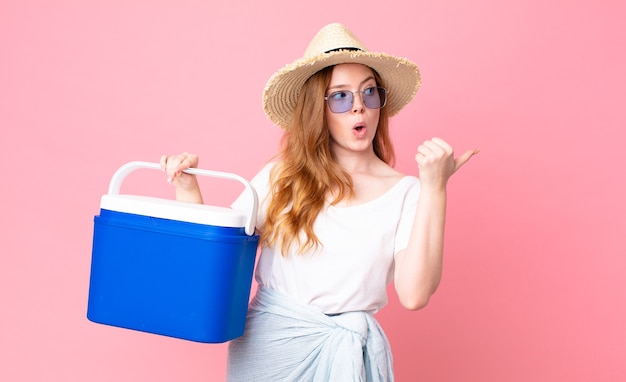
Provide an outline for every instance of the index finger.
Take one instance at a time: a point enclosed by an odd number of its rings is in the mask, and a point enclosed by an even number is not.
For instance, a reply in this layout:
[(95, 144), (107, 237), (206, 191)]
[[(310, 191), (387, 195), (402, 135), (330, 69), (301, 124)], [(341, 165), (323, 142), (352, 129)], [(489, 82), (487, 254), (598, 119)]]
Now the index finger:
[(160, 161), (160, 166), (162, 170), (165, 170), (166, 166), (168, 155), (163, 155), (161, 156)]
[(437, 137), (434, 137), (430, 140), (435, 143), (441, 147), (448, 152), (452, 152), (453, 150), (452, 146), (446, 142), (446, 141), (441, 138)]

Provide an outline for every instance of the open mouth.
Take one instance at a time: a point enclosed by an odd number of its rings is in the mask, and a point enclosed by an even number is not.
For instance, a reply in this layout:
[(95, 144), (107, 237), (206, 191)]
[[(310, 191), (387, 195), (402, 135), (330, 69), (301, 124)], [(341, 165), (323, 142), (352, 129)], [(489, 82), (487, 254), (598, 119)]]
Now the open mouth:
[(365, 128), (364, 124), (358, 124), (354, 126), (354, 130), (358, 131), (359, 132)]

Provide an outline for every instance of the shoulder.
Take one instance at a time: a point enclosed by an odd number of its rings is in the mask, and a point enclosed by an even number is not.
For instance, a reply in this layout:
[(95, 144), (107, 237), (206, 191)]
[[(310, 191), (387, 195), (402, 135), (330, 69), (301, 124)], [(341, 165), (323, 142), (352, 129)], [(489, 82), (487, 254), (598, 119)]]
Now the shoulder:
[(415, 187), (419, 188), (420, 181), (416, 176), (404, 174), (396, 169), (385, 163), (382, 164), (376, 172), (376, 176), (380, 179), (390, 184), (394, 185), (394, 188), (406, 189), (415, 188)]
[(418, 177), (411, 175), (407, 175), (396, 170), (392, 169), (386, 176), (380, 178), (385, 180), (379, 183), (385, 184), (388, 189), (390, 194), (394, 195), (394, 198), (399, 199), (404, 199), (408, 198), (410, 200), (415, 199), (419, 196), (420, 190), (420, 181)]
[(384, 162), (380, 161), (379, 165), (373, 168), (368, 178), (370, 182), (375, 182), (381, 185), (385, 188), (390, 188), (405, 184), (412, 183), (418, 178), (406, 175)]
[(276, 166), (276, 162), (269, 162), (264, 165), (252, 179), (251, 182), (254, 185), (265, 184), (269, 182), (270, 175), (272, 171)]

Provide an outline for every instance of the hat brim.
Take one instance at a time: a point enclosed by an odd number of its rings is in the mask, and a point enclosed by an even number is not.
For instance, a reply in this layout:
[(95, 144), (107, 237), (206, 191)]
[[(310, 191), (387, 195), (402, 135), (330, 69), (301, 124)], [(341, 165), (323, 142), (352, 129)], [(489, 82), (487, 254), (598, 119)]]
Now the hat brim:
[(346, 63), (357, 63), (365, 65), (375, 70), (381, 77), (388, 91), (387, 107), (389, 116), (395, 115), (413, 99), (420, 85), (420, 74), (417, 65), (408, 59), (397, 57), (384, 53), (379, 53), (364, 51), (353, 51), (342, 50), (333, 52), (325, 53), (313, 57), (301, 58), (287, 65), (274, 74), (266, 84), (263, 94), (263, 108), (269, 120), (280, 127), (285, 128), (291, 123), (300, 89), (309, 77), (326, 67)]

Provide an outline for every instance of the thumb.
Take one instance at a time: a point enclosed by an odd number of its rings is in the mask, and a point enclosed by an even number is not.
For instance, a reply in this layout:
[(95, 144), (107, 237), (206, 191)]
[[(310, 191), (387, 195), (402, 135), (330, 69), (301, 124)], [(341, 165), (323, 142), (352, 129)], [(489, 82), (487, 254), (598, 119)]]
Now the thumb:
[(474, 150), (470, 150), (466, 152), (460, 156), (456, 159), (455, 160), (455, 172), (459, 169), (474, 155), (478, 154), (480, 152), (479, 148)]

